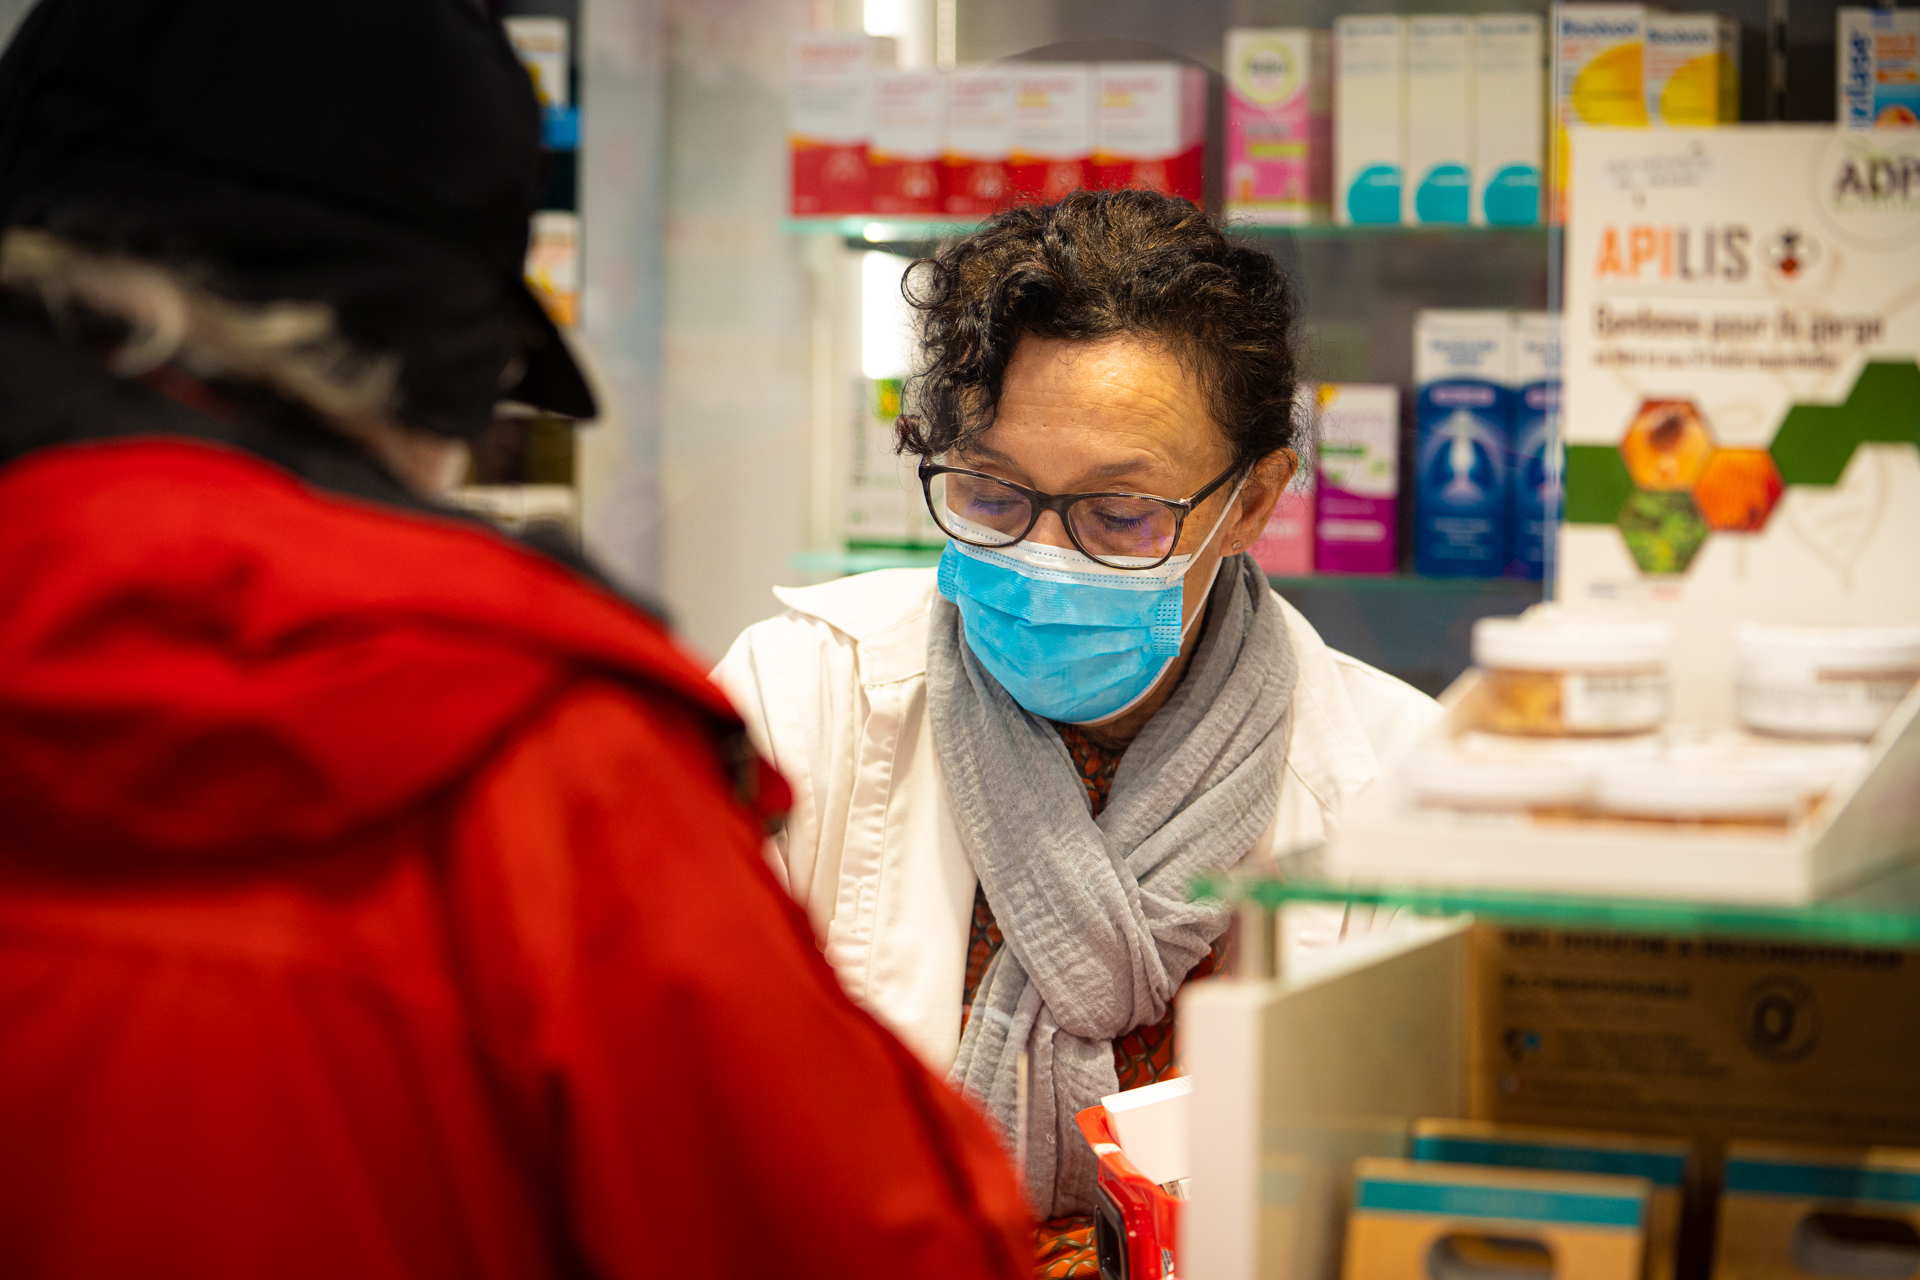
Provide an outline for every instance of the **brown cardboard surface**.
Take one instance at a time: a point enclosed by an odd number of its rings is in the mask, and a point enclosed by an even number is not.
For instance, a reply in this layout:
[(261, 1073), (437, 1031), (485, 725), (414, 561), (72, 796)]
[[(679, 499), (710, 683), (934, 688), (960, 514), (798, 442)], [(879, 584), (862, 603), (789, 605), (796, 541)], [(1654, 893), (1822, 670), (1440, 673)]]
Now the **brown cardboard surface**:
[(1506, 1123), (1633, 1131), (1687, 1138), (1699, 1156), (1689, 1188), (1681, 1275), (1704, 1275), (1722, 1150), (1728, 1140), (1920, 1146), (1920, 952), (1781, 943), (1480, 928), (1471, 941), (1468, 1113), (1472, 1118)]
[[(1775, 1186), (1765, 1191), (1726, 1191), (1720, 1200), (1718, 1242), (1713, 1272), (1714, 1280), (1805, 1280), (1810, 1275), (1861, 1276), (1910, 1274), (1913, 1263), (1910, 1245), (1877, 1233), (1868, 1244), (1848, 1243), (1820, 1230), (1821, 1217), (1836, 1212), (1859, 1215), (1888, 1226), (1906, 1225), (1910, 1236), (1920, 1233), (1920, 1203), (1856, 1198)], [(1727, 1157), (1766, 1165), (1784, 1164), (1903, 1175), (1908, 1185), (1920, 1171), (1920, 1151), (1879, 1148), (1840, 1149), (1782, 1144), (1735, 1144), (1730, 1144)]]

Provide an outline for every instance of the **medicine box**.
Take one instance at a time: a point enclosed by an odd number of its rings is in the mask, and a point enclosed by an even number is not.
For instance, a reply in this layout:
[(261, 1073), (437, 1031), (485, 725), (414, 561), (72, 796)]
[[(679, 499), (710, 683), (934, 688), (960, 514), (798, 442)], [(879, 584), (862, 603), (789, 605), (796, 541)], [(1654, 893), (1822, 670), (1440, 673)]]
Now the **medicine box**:
[(1920, 126), (1920, 10), (1912, 8), (1872, 8), (1840, 7), (1836, 17), (1838, 121), (1845, 128), (1895, 128)]
[(1331, 180), (1332, 150), (1330, 39), (1327, 32), (1302, 29), (1233, 29), (1226, 37), (1226, 173), (1225, 210), (1229, 219), (1256, 224), (1302, 223), (1326, 217)]
[(849, 546), (895, 548), (935, 544), (942, 538), (925, 509), (924, 497), (914, 474), (915, 462), (894, 452), (894, 427), (900, 412), (902, 384), (899, 379), (860, 379), (856, 381), (843, 535)]
[(1563, 203), (1567, 184), (1570, 125), (1647, 126), (1644, 72), (1646, 5), (1569, 3), (1554, 7), (1554, 185), (1550, 213), (1555, 224), (1564, 221)]
[(1808, 1277), (1911, 1277), (1920, 1258), (1920, 1150), (1885, 1147), (1852, 1149), (1734, 1143), (1727, 1148), (1713, 1274), (1716, 1280), (1804, 1280)]
[(1206, 71), (1181, 62), (1142, 62), (1096, 63), (1096, 134), (1091, 178), (1093, 187), (1102, 189), (1141, 188), (1203, 203), (1206, 131)]
[(1534, 225), (1540, 223), (1546, 117), (1545, 28), (1540, 16), (1526, 13), (1484, 14), (1473, 19), (1474, 97), (1471, 221), (1478, 225)]
[(1641, 1178), (1491, 1168), (1365, 1157), (1356, 1162), (1354, 1197), (1349, 1217), (1342, 1275), (1347, 1280), (1428, 1280), (1436, 1276), (1551, 1274), (1554, 1280), (1637, 1280), (1641, 1276), (1648, 1183)]
[(1094, 71), (1091, 63), (1014, 63), (1009, 70), (1013, 80), (1013, 135), (1009, 174), (1015, 199), (1051, 203), (1088, 184), (1094, 137), (1093, 100)]
[(1314, 568), (1320, 573), (1391, 574), (1397, 561), (1397, 514), (1400, 419), (1400, 390), (1392, 385), (1324, 383), (1319, 386), (1320, 420), (1317, 509), (1315, 520)]
[(1410, 191), (1413, 220), (1421, 223), (1464, 224), (1469, 221), (1473, 181), (1472, 20), (1461, 15), (1419, 15), (1406, 18), (1406, 182)]
[(1151, 1181), (1162, 1185), (1186, 1178), (1191, 1174), (1191, 1125), (1192, 1079), (1178, 1077), (1101, 1098), (1125, 1157)]
[(1265, 527), (1248, 551), (1265, 573), (1286, 576), (1304, 576), (1314, 571), (1316, 485), (1314, 468), (1304, 460), (1283, 491)]
[(544, 210), (535, 213), (531, 220), (528, 252), (525, 261), (525, 278), (556, 323), (565, 326), (576, 325), (579, 319), (580, 275), (580, 217), (572, 211)]
[(865, 35), (807, 35), (792, 37), (788, 49), (788, 125), (791, 165), (790, 210), (796, 217), (868, 212), (870, 200), (867, 157), (873, 126), (875, 43)]
[(1343, 16), (1335, 21), (1333, 51), (1335, 66), (1334, 97), (1335, 161), (1333, 200), (1336, 222), (1344, 224), (1391, 224), (1401, 222), (1406, 165), (1406, 20), (1394, 15)]
[(941, 175), (944, 135), (945, 92), (940, 75), (929, 71), (881, 71), (875, 75), (873, 134), (868, 156), (872, 211), (879, 213), (934, 215), (943, 210)]
[(1510, 398), (1512, 327), (1507, 311), (1424, 311), (1416, 316), (1414, 371), (1417, 380), (1414, 555), (1417, 571), (1424, 576), (1499, 576), (1506, 565), (1509, 545), (1508, 474), (1511, 451)]
[(1666, 13), (1649, 9), (1645, 21), (1644, 89), (1647, 117), (1653, 125), (1708, 127), (1739, 120), (1738, 58), (1739, 54), (1739, 20), (1711, 13)]
[(1561, 318), (1557, 313), (1521, 312), (1512, 315), (1510, 428), (1513, 444), (1509, 484), (1512, 549), (1509, 575), (1536, 580), (1543, 578), (1561, 511), (1565, 454), (1559, 436), (1561, 373)]
[(947, 97), (946, 125), (947, 135), (942, 181), (945, 211), (952, 216), (978, 217), (994, 213), (1008, 201), (1011, 189), (1008, 167), (1014, 137), (1014, 82), (1011, 74), (998, 67), (962, 69), (945, 78)]
[(1674, 1139), (1505, 1125), (1472, 1120), (1429, 1119), (1416, 1122), (1413, 1130), (1411, 1156), (1417, 1161), (1637, 1177), (1647, 1180), (1645, 1280), (1673, 1280), (1677, 1269), (1682, 1207), (1689, 1155), (1688, 1144)]

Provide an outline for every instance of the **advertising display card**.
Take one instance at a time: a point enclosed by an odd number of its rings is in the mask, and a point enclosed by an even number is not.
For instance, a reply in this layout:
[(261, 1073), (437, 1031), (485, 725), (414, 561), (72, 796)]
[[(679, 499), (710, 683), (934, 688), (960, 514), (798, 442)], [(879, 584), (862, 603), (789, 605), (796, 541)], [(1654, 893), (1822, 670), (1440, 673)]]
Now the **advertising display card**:
[(1226, 36), (1226, 212), (1229, 219), (1259, 224), (1303, 223), (1326, 215), (1331, 174), (1330, 66), (1328, 32), (1302, 29), (1231, 29)]
[(1733, 686), (1726, 669), (1737, 622), (1866, 625), (1920, 622), (1920, 130), (1855, 131), (1825, 126), (1733, 126), (1710, 131), (1584, 130), (1573, 138), (1573, 200), (1567, 238), (1564, 337), (1565, 520), (1556, 555), (1557, 598), (1577, 605), (1622, 605), (1671, 622), (1675, 638), (1671, 670), (1675, 719), (1710, 725), (1731, 722)]

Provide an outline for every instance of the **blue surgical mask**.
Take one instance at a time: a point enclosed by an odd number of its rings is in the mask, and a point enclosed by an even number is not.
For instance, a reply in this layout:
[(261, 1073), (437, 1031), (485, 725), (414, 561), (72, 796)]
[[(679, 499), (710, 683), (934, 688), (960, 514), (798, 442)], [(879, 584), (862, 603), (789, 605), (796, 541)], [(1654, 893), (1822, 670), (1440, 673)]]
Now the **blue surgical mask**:
[[(1144, 698), (1178, 655), (1193, 619), (1183, 615), (1183, 583), (1199, 552), (1175, 557), (1149, 570), (1128, 570), (1102, 565), (1074, 549), (1025, 541), (1001, 549), (982, 548), (951, 540), (938, 563), (938, 590), (959, 608), (968, 649), (1017, 703), (1034, 715), (1068, 724), (1090, 724), (1122, 714)], [(1237, 485), (1200, 549), (1210, 544), (1240, 491)]]

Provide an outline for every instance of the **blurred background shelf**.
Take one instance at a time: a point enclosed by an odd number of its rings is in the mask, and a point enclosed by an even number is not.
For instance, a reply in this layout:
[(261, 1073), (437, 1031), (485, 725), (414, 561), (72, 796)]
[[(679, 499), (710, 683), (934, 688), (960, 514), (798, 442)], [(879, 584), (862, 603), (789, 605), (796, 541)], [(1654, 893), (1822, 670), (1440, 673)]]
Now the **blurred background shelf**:
[(1399, 909), (1430, 915), (1471, 914), (1480, 922), (1509, 928), (1615, 932), (1709, 939), (1714, 938), (1906, 948), (1920, 945), (1920, 865), (1908, 865), (1868, 881), (1853, 890), (1813, 904), (1796, 906), (1697, 900), (1661, 900), (1426, 885), (1374, 885), (1338, 881), (1327, 875), (1318, 849), (1281, 858), (1278, 877), (1255, 880), (1204, 879), (1195, 883), (1196, 896), (1215, 896), (1277, 908), (1295, 902), (1345, 905), (1356, 908)]
[[(1471, 627), (1479, 617), (1514, 615), (1543, 598), (1542, 583), (1514, 578), (1434, 578), (1397, 574), (1373, 576), (1345, 575), (1274, 576), (1270, 580), (1278, 592), (1305, 616), (1330, 646), (1434, 694), (1440, 692), (1469, 665)], [(938, 563), (940, 549), (869, 547), (827, 552), (805, 552), (793, 555), (790, 567), (816, 581), (889, 568), (930, 568)]]

